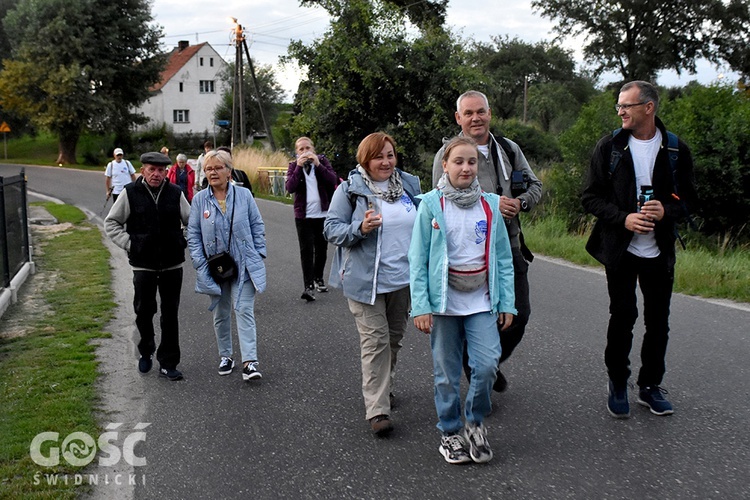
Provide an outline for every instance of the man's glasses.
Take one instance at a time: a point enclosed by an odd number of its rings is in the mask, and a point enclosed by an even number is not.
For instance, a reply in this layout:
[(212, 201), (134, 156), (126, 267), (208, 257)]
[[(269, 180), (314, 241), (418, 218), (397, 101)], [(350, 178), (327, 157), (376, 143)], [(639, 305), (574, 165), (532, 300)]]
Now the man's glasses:
[(221, 171), (226, 167), (222, 166), (217, 166), (215, 167), (205, 167), (204, 170), (206, 173), (213, 172), (219, 172)]
[(651, 101), (645, 101), (643, 102), (636, 103), (630, 104), (617, 104), (614, 106), (615, 110), (619, 112), (622, 108), (626, 110), (632, 108), (630, 107), (638, 106), (646, 104)]

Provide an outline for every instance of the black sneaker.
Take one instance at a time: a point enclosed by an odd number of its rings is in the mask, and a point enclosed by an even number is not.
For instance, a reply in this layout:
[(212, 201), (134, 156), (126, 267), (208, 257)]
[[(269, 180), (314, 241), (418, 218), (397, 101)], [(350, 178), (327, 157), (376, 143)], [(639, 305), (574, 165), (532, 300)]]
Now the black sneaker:
[(218, 370), (219, 375), (227, 375), (231, 373), (235, 365), (234, 360), (230, 357), (226, 357), (222, 356)]
[(249, 363), (244, 367), (242, 372), (243, 380), (247, 381), (253, 379), (262, 378), (261, 373), (257, 370), (258, 364), (257, 360)]
[(489, 462), (494, 457), (487, 438), (487, 431), (484, 425), (475, 423), (467, 422), (464, 432), (464, 437), (469, 445), (469, 453), (471, 458), (474, 462), (481, 463)]
[(152, 369), (153, 363), (151, 356), (142, 356), (139, 360), (138, 366), (139, 372), (143, 374), (148, 373)]
[(175, 368), (169, 369), (161, 367), (159, 370), (159, 375), (166, 378), (171, 381), (177, 381), (183, 379), (183, 375), (180, 371)]
[(648, 386), (640, 389), (637, 401), (641, 405), (649, 407), (651, 413), (660, 416), (670, 415), (674, 413), (672, 405), (663, 395), (669, 393), (664, 389), (658, 386)]
[(610, 379), (608, 386), (608, 398), (607, 407), (610, 414), (615, 418), (624, 419), (630, 416), (629, 404), (626, 384), (621, 387), (616, 387)]
[(454, 435), (442, 436), (439, 451), (447, 462), (453, 464), (459, 464), (472, 462), (472, 459), (468, 450), (467, 444), (463, 436), (459, 433)]
[(328, 292), (328, 288), (325, 284), (324, 280), (320, 279), (316, 279), (315, 282), (315, 287), (318, 293), (324, 293)]
[(301, 299), (305, 299), (306, 301), (310, 302), (315, 300), (315, 289), (312, 285), (311, 287), (306, 287), (303, 292), (301, 296)]

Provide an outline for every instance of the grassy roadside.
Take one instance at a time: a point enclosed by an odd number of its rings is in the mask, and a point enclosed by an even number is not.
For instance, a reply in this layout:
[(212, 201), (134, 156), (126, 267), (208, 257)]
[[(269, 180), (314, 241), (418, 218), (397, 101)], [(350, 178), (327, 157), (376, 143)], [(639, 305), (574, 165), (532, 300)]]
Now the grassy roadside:
[[(717, 252), (694, 246), (687, 242), (687, 250), (683, 250), (678, 243), (674, 291), (682, 293), (710, 298), (728, 299), (740, 302), (750, 302), (750, 252), (741, 249), (726, 252), (721, 256)], [(564, 259), (577, 264), (598, 267), (603, 267), (586, 252), (585, 245), (588, 235), (573, 235), (568, 233), (562, 221), (550, 219), (524, 225), (524, 234), (527, 245), (535, 252), (545, 255)]]
[[(78, 431), (97, 437), (99, 430), (93, 410), (98, 401), (94, 384), (97, 377), (97, 363), (92, 339), (106, 336), (102, 329), (110, 320), (114, 307), (108, 251), (97, 228), (86, 221), (85, 215), (75, 207), (65, 205), (43, 204), (61, 223), (69, 223), (67, 229), (36, 238), (37, 251), (35, 257), (38, 273), (33, 279), (41, 282), (44, 305), (31, 314), (27, 313), (22, 317), (25, 334), (7, 338), (5, 317), (0, 334), (0, 393), (0, 498), (74, 498), (77, 494), (72, 475), (81, 469), (69, 466), (62, 453), (73, 451), (73, 446), (62, 449), (63, 442), (70, 433)], [(42, 446), (41, 455), (50, 457), (50, 447), (60, 447), (60, 465), (53, 467), (43, 467), (33, 462), (30, 456), (30, 444), (37, 434), (46, 431), (59, 433), (59, 440)], [(47, 476), (59, 478), (57, 485), (48, 485)], [(86, 457), (88, 452), (78, 453), (78, 458)], [(71, 475), (67, 485), (64, 479), (66, 474)]]

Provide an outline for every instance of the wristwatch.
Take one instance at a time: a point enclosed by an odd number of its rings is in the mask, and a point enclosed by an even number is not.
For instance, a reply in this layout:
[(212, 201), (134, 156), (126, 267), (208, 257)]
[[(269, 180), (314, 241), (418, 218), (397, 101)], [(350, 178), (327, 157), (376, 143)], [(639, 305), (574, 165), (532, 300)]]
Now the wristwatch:
[(525, 212), (529, 211), (529, 207), (527, 202), (525, 199), (521, 199), (520, 202), (521, 206), (521, 210)]

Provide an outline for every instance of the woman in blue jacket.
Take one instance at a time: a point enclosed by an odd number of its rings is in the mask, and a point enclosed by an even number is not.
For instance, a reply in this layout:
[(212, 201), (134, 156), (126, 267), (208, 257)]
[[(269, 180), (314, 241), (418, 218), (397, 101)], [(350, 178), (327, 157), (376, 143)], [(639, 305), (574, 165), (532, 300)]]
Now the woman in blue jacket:
[[(212, 300), (209, 310), (213, 311), (214, 325), (220, 358), (219, 375), (228, 375), (235, 366), (232, 351), (231, 328), (231, 313), (234, 308), (243, 365), (242, 375), (244, 380), (261, 378), (258, 363), (254, 308), (255, 294), (264, 292), (266, 285), (266, 273), (263, 260), (266, 256), (266, 244), (264, 223), (252, 194), (248, 189), (235, 187), (230, 181), (232, 174), (232, 161), (230, 155), (224, 151), (212, 150), (205, 154), (203, 165), (209, 188), (201, 190), (193, 199), (188, 227), (188, 244), (193, 264), (196, 270), (196, 292), (210, 295)], [(227, 251), (238, 267), (237, 277), (229, 281), (217, 284), (209, 271), (208, 257)]]
[(407, 251), (416, 214), (416, 195), (420, 193), (419, 179), (396, 168), (396, 142), (384, 132), (369, 134), (360, 144), (357, 153), (358, 165), (334, 193), (324, 225), (324, 234), (327, 240), (339, 247), (333, 262), (329, 282), (332, 287), (342, 288), (355, 319), (360, 336), (362, 375), (362, 388), (366, 411), (366, 418), (377, 436), (387, 435), (393, 428), (390, 416), (393, 379), (398, 352), (407, 327), (410, 301)]
[[(478, 148), (472, 138), (459, 137), (452, 140), (445, 149), (442, 162), (444, 171), (437, 188), (422, 197), (414, 227), (409, 255), (411, 282), (412, 314), (416, 328), (430, 335), (434, 369), (434, 390), (439, 429), (442, 434), (439, 450), (448, 463), (487, 462), (493, 457), (482, 421), (491, 409), (490, 396), (501, 352), (496, 323), (503, 331), (510, 326), (516, 313), (512, 254), (507, 231), (499, 210), (499, 198), (496, 194), (482, 192), (477, 179)], [(471, 376), (465, 404), (465, 427), (461, 419), (460, 385), (464, 344), (468, 353)]]

